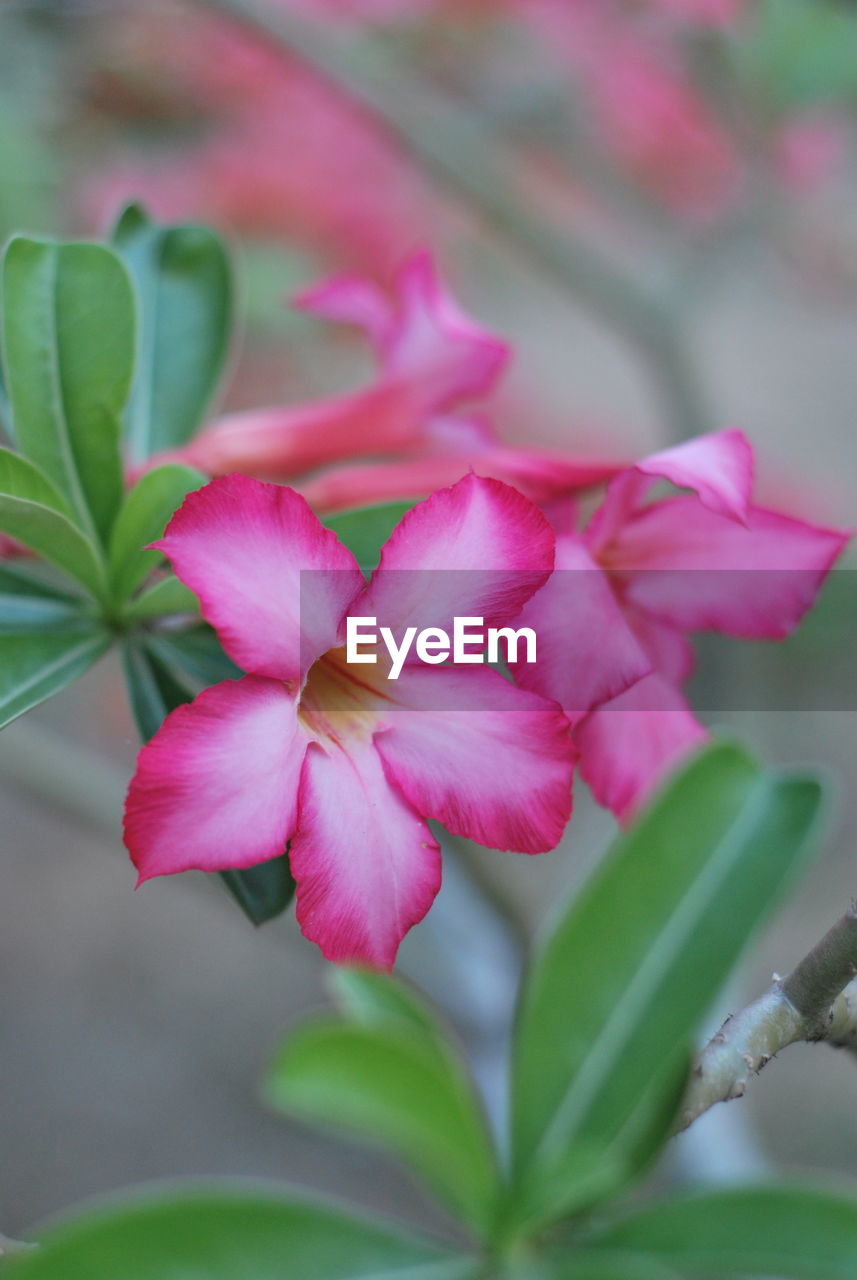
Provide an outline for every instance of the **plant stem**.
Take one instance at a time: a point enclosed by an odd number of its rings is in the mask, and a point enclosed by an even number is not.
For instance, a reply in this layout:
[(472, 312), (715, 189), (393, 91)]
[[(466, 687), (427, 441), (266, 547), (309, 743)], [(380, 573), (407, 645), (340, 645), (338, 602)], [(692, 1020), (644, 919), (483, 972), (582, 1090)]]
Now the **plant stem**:
[(853, 905), (785, 979), (776, 979), (765, 994), (728, 1020), (698, 1056), (680, 1116), (680, 1128), (685, 1128), (716, 1103), (743, 1096), (752, 1075), (758, 1073), (780, 1050), (797, 1041), (825, 1041), (834, 1047), (857, 1051), (857, 903)]
[(516, 179), (515, 158), (489, 120), (440, 91), (411, 66), (399, 66), (372, 41), (349, 32), (347, 37), (280, 7), (275, 12), (254, 0), (197, 0), (203, 8), (220, 12), (287, 50), (369, 116), (411, 156), (529, 257), (541, 270), (633, 343), (649, 364), (664, 400), (672, 435), (678, 440), (713, 429), (713, 425), (687, 348), (683, 323), (666, 293), (620, 269), (595, 246), (552, 224), (530, 204)]

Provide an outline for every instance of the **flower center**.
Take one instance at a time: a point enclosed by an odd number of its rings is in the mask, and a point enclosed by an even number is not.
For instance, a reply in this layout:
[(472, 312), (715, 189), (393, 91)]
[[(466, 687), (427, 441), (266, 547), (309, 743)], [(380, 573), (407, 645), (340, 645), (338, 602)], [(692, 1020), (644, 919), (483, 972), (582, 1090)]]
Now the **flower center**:
[(376, 728), (381, 710), (392, 701), (384, 689), (387, 683), (383, 670), (377, 666), (364, 666), (358, 674), (346, 661), (345, 646), (329, 651), (316, 661), (309, 672), (299, 701), (298, 717), (317, 739), (331, 739), (338, 742), (347, 737), (369, 739)]

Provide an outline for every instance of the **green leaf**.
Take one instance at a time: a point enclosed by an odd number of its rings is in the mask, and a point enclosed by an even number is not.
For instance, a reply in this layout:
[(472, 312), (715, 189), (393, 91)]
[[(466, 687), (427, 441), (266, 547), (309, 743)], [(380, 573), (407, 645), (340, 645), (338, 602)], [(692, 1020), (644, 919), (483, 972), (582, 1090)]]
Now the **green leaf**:
[(155, 734), (171, 710), (192, 700), (194, 695), (173, 674), (148, 652), (137, 637), (128, 637), (122, 645), (122, 656), (131, 707), (141, 738), (146, 742)]
[(141, 318), (138, 367), (128, 411), (127, 434), (132, 459), (139, 462), (154, 453), (183, 444), (194, 434), (210, 405), (225, 364), (232, 318), (232, 291), (230, 265), (223, 243), (212, 231), (200, 226), (160, 226), (150, 221), (141, 207), (132, 204), (121, 214), (112, 239), (125, 258), (137, 286), (141, 304)]
[(156, 656), (175, 673), (176, 677), (195, 693), (212, 684), (241, 677), (243, 673), (225, 653), (215, 632), (211, 627), (203, 624), (179, 632), (153, 633), (147, 637), (147, 646), (152, 654)]
[(175, 464), (167, 464), (153, 469), (142, 476), (127, 496), (115, 522), (110, 539), (108, 560), (112, 595), (114, 599), (123, 600), (131, 596), (152, 570), (163, 561), (162, 553), (146, 550), (146, 546), (162, 536), (167, 522), (189, 493), (206, 483), (206, 476), (190, 468)]
[(661, 794), (632, 830), (622, 836), (548, 939), (525, 985), (515, 1040), (513, 1107), (513, 1158), (519, 1183), (543, 1181), (556, 1199), (557, 1175), (573, 1143), (601, 1144), (606, 1153), (627, 1158), (630, 1169), (647, 1162), (666, 1138), (677, 1102), (683, 1061), (699, 1023), (747, 941), (814, 844), (821, 797), (819, 783), (812, 777), (779, 775), (764, 771), (743, 750), (721, 743), (702, 752)]
[(394, 502), (347, 510), (324, 517), (323, 522), (327, 527), (334, 531), (341, 542), (352, 551), (359, 565), (366, 571), (371, 571), (377, 566), (382, 546), (402, 517), (414, 504), (415, 500)]
[(27, 561), (7, 561), (0, 564), (0, 631), (31, 629), (73, 619), (80, 619), (86, 606), (83, 600), (60, 590), (47, 582), (25, 566)]
[(11, 408), (6, 387), (6, 381), (1, 358), (0, 359), (0, 429), (8, 440), (12, 441), (12, 421)]
[(124, 616), (128, 621), (142, 621), (175, 614), (198, 613), (199, 603), (197, 596), (173, 574), (160, 579), (147, 588), (125, 607)]
[(287, 1041), (274, 1062), (266, 1089), (274, 1105), (305, 1121), (340, 1126), (390, 1148), (426, 1180), (442, 1198), (483, 1236), (493, 1227), (500, 1184), (491, 1140), (470, 1080), (454, 1053), (448, 1047), (441, 1057), (435, 1045), (427, 1046), (422, 1033), (392, 1023), (369, 1027), (321, 1021), (300, 1030)]
[[(169, 713), (177, 707), (192, 700), (199, 688), (182, 666), (172, 661), (179, 636), (158, 644), (153, 637), (128, 637), (123, 646), (123, 661), (131, 706), (141, 737), (146, 741), (153, 736)], [(252, 923), (258, 926), (283, 913), (293, 898), (295, 887), (286, 851), (282, 856), (251, 867), (220, 872), (221, 881)]]
[(291, 872), (287, 849), (284, 854), (269, 861), (245, 868), (227, 870), (219, 873), (226, 888), (252, 924), (259, 926), (281, 915), (289, 906), (294, 896), (296, 885)]
[(111, 645), (111, 637), (109, 633), (90, 624), (70, 621), (49, 629), (43, 626), (34, 631), (16, 630), (0, 635), (0, 727), (57, 693), (86, 671)]
[(5, 449), (0, 449), (0, 530), (13, 537), (81, 583), (98, 599), (105, 600), (106, 578), (102, 558), (94, 545), (68, 517), (64, 500), (50, 481), (35, 465), (24, 458)]
[(432, 1011), (415, 990), (400, 979), (389, 974), (356, 966), (334, 966), (330, 975), (330, 981), (340, 1006), (353, 1021), (367, 1027), (392, 1025), (404, 1026), (411, 1031), (421, 1033), (424, 1039), (432, 1041), (443, 1040), (443, 1031)]
[(621, 1252), (673, 1269), (682, 1276), (736, 1276), (775, 1277), (779, 1280), (852, 1280), (857, 1273), (857, 1197), (814, 1187), (753, 1185), (671, 1198), (627, 1218), (598, 1235), (595, 1242), (607, 1258)]
[(353, 1216), (335, 1208), (299, 1201), (270, 1187), (242, 1187), (163, 1188), (123, 1200), (109, 1201), (43, 1233), (39, 1249), (11, 1257), (2, 1270), (11, 1280), (153, 1280), (469, 1280), (476, 1275), (473, 1261), (381, 1223)]
[(122, 472), (119, 448), (119, 418), (129, 391), (133, 372), (135, 317), (133, 294), (127, 272), (118, 256), (106, 247), (85, 243), (59, 243), (14, 237), (5, 252), (3, 284), (3, 355), (16, 442), (21, 452), (39, 466), (67, 500), (77, 522), (85, 532), (105, 541), (122, 497)]
[(570, 1251), (556, 1254), (549, 1259), (543, 1272), (532, 1280), (686, 1280), (686, 1278), (650, 1259), (632, 1254), (613, 1252), (599, 1254), (591, 1250), (581, 1250), (576, 1247)]

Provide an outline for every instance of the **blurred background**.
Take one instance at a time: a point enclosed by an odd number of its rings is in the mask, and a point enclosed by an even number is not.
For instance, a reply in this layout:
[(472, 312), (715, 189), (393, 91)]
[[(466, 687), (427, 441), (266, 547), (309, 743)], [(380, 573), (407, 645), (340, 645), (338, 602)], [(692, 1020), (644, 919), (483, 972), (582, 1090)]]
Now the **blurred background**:
[[(513, 344), (514, 361), (487, 410), (504, 438), (594, 456), (634, 457), (701, 429), (741, 425), (760, 452), (759, 497), (819, 523), (854, 525), (857, 466), (857, 6), (832, 0), (227, 0), (178, 4), (147, 0), (5, 0), (0, 5), (0, 229), (100, 236), (127, 198), (141, 199), (158, 218), (203, 220), (225, 233), (234, 247), (242, 330), (223, 404), (232, 409), (305, 400), (352, 387), (368, 370), (361, 344), (288, 308), (289, 296), (332, 270), (353, 270), (386, 284), (407, 252), (429, 245), (466, 309)], [(256, 1093), (261, 1070), (284, 1028), (325, 1000), (323, 960), (288, 917), (254, 932), (215, 883), (193, 876), (150, 883), (137, 895), (118, 829), (122, 795), (138, 744), (118, 672), (107, 662), (53, 702), (5, 731), (0, 742), (0, 1225), (10, 1235), (90, 1194), (173, 1173), (257, 1174), (304, 1182), (427, 1224), (434, 1212), (393, 1166), (366, 1149), (326, 1140), (266, 1113)], [(730, 729), (772, 762), (822, 761), (839, 784), (835, 826), (814, 872), (753, 952), (713, 1023), (799, 959), (857, 892), (853, 556), (827, 587), (815, 615), (784, 649), (705, 643), (696, 699), (710, 723)], [(450, 848), (440, 902), (404, 945), (401, 967), (443, 1002), (473, 1056), (494, 1115), (502, 1104), (501, 1054), (523, 946), (611, 839), (612, 823), (579, 785), (576, 816), (560, 849), (536, 859)], [(777, 1165), (857, 1172), (857, 1065), (842, 1054), (802, 1045), (771, 1066), (744, 1102), (714, 1112), (675, 1144), (661, 1177), (717, 1178)]]

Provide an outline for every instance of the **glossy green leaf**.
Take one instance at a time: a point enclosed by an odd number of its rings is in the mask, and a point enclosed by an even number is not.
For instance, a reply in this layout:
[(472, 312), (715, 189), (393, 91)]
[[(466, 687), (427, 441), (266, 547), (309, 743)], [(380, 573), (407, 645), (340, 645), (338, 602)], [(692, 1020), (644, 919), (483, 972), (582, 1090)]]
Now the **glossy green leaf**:
[(473, 1262), (385, 1224), (347, 1214), (338, 1209), (297, 1200), (269, 1186), (223, 1187), (212, 1186), (193, 1189), (166, 1187), (127, 1199), (109, 1201), (42, 1234), (39, 1248), (13, 1257), (2, 1268), (9, 1280), (468, 1280), (476, 1274)]
[(77, 523), (90, 535), (106, 539), (122, 497), (122, 473), (119, 449), (119, 419), (130, 388), (134, 362), (135, 306), (129, 277), (119, 257), (106, 247), (85, 243), (59, 243), (15, 237), (5, 251), (3, 283), (3, 356), (17, 448), (43, 470), (69, 503)]
[(106, 592), (106, 576), (102, 558), (92, 541), (69, 518), (65, 501), (51, 482), (32, 462), (10, 451), (0, 448), (0, 531), (16, 539), (82, 584), (96, 597), (103, 600)]
[(381, 547), (404, 514), (414, 505), (414, 501), (399, 501), (343, 511), (324, 517), (323, 523), (335, 532), (340, 541), (351, 550), (363, 571), (370, 571), (377, 566), (380, 556)]
[(169, 464), (154, 469), (144, 474), (126, 497), (113, 528), (110, 540), (108, 560), (112, 595), (116, 600), (124, 600), (136, 590), (154, 568), (164, 561), (161, 553), (145, 549), (147, 545), (161, 537), (170, 518), (188, 494), (207, 482), (203, 474), (185, 466)]
[[(196, 682), (181, 664), (174, 661), (177, 637), (158, 644), (153, 637), (130, 636), (123, 645), (123, 661), (131, 706), (141, 737), (146, 740), (153, 736), (169, 712), (192, 699), (206, 681)], [(222, 882), (251, 922), (258, 926), (282, 914), (293, 899), (295, 887), (286, 851), (282, 856), (251, 867), (229, 870), (219, 873)]]
[(33, 632), (19, 629), (0, 634), (0, 727), (57, 693), (85, 672), (111, 645), (111, 635), (94, 625), (70, 620), (61, 625), (43, 626)]
[(817, 1187), (773, 1186), (754, 1185), (671, 1198), (635, 1214), (598, 1235), (597, 1245), (608, 1258), (615, 1253), (631, 1255), (674, 1270), (683, 1277), (774, 1277), (778, 1280), (852, 1280), (857, 1274), (857, 1193), (846, 1194)]
[(160, 226), (150, 221), (140, 206), (131, 205), (121, 214), (112, 238), (125, 259), (135, 281), (140, 300), (141, 317), (138, 366), (127, 416), (127, 437), (132, 458), (139, 462), (156, 452), (183, 444), (194, 434), (209, 407), (222, 373), (227, 353), (232, 317), (232, 288), (229, 261), (223, 244), (213, 232), (201, 226)]
[(358, 1026), (336, 1022), (320, 1022), (301, 1029), (286, 1042), (271, 1069), (266, 1090), (276, 1106), (305, 1121), (342, 1127), (389, 1147), (427, 1181), (447, 1203), (483, 1236), (492, 1230), (500, 1185), (491, 1140), (469, 1077), (450, 1049), (441, 1056), (434, 1045), (426, 1045), (422, 1033), (401, 1025)]
[(601, 1144), (606, 1152), (625, 1155), (631, 1166), (645, 1162), (666, 1139), (682, 1073), (676, 1074), (701, 1019), (742, 949), (815, 843), (821, 797), (819, 783), (812, 777), (778, 775), (764, 770), (739, 748), (723, 743), (706, 749), (671, 783), (630, 831), (622, 836), (547, 940), (525, 985), (515, 1040), (513, 1127), (514, 1158), (519, 1181), (543, 1180), (556, 1196), (556, 1174), (573, 1143)]

